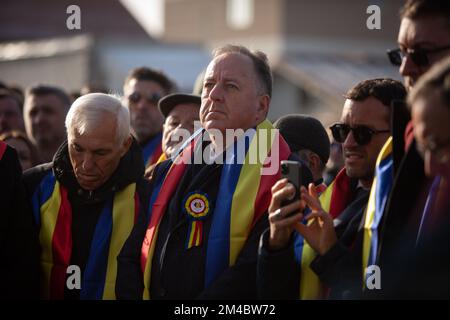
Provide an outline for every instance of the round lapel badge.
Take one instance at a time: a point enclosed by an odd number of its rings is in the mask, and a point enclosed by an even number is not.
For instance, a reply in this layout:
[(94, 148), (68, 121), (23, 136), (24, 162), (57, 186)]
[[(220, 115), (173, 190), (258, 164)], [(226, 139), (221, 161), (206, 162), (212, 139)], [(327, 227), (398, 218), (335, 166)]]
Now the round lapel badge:
[(207, 194), (203, 194), (196, 192), (194, 192), (188, 196), (185, 202), (184, 208), (190, 217), (194, 218), (195, 219), (200, 219), (204, 217), (208, 214), (210, 208), (209, 203), (209, 201), (206, 195)]

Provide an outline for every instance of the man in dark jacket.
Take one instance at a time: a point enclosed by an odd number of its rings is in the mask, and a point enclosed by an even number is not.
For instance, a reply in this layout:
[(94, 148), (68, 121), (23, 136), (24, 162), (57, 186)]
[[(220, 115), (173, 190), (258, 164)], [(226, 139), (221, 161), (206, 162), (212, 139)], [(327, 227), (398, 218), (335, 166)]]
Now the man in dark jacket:
[[(156, 167), (153, 177), (152, 208), (148, 226), (143, 218), (138, 222), (119, 257), (117, 292), (119, 298), (132, 299), (233, 299), (256, 298), (256, 259), (259, 236), (267, 226), (267, 209), (270, 198), (270, 187), (280, 178), (279, 161), (288, 158), (290, 151), (285, 141), (277, 134), (271, 136), (275, 131), (266, 119), (271, 95), (272, 79), (266, 56), (262, 52), (254, 53), (243, 47), (235, 46), (226, 46), (215, 51), (214, 58), (207, 69), (204, 82), (200, 112), (200, 119), (203, 129), (189, 142), (174, 161), (168, 160)], [(232, 140), (225, 139), (227, 129), (241, 130), (240, 137), (234, 136)], [(259, 159), (256, 163), (249, 160), (262, 143), (267, 147), (259, 151)], [(270, 168), (262, 167), (265, 159), (271, 159)], [(306, 182), (313, 181), (305, 169), (304, 175)], [(247, 157), (245, 164), (239, 160)], [(203, 141), (209, 135), (210, 140)]]
[[(261, 298), (292, 299), (316, 299), (330, 297), (330, 292), (325, 288), (331, 288), (331, 297), (344, 298), (353, 283), (361, 284), (361, 258), (355, 258), (352, 252), (361, 257), (361, 251), (353, 247), (367, 203), (377, 156), (390, 133), (390, 107), (393, 100), (404, 99), (406, 92), (402, 84), (390, 79), (372, 79), (361, 82), (347, 92), (341, 121), (330, 127), (335, 140), (343, 144), (345, 166), (330, 186), (322, 193), (320, 201), (313, 185), (301, 191), (303, 204), (299, 201), (283, 207), (282, 202), (294, 192), (293, 186), (282, 180), (272, 188), (272, 200), (269, 210), (270, 229), (262, 235), (258, 261), (258, 274), (259, 294)], [(312, 211), (306, 218), (305, 224), (301, 223), (304, 214), (299, 212), (306, 204)], [(302, 236), (295, 234), (294, 229)]]
[[(393, 149), (394, 157), (392, 173), (388, 179), (392, 182), (384, 184), (388, 191), (380, 223), (378, 233), (378, 245), (375, 249), (376, 254), (373, 263), (379, 265), (384, 283), (396, 283), (399, 267), (406, 269), (411, 267), (402, 260), (401, 252), (409, 252), (416, 247), (422, 219), (427, 200), (432, 189), (433, 175), (426, 176), (424, 169), (424, 161), (417, 150), (418, 145), (412, 134), (413, 130), (412, 122), (397, 121), (393, 123)], [(437, 63), (450, 55), (450, 3), (445, 0), (407, 0), (401, 11), (401, 22), (398, 37), (398, 48), (389, 51), (388, 55), (392, 64), (398, 67), (408, 91), (412, 90), (423, 75)], [(383, 298), (384, 294), (383, 290), (373, 290), (369, 296), (375, 295), (376, 298)], [(377, 181), (382, 180), (377, 175)], [(403, 297), (399, 294), (397, 298)]]
[(139, 214), (145, 215), (147, 199), (146, 193), (147, 185), (143, 177), (144, 167), (140, 149), (130, 134), (129, 110), (115, 97), (100, 93), (83, 95), (73, 103), (66, 118), (67, 136), (68, 140), (61, 145), (54, 157), (53, 162), (41, 165), (24, 172), (24, 182), (29, 196), (32, 200), (34, 220), (39, 229), (39, 238), (41, 249), (41, 290), (43, 298), (58, 299), (115, 299), (116, 259)]
[(38, 249), (35, 244), (36, 236), (33, 226), (31, 216), (26, 214), (26, 202), (24, 196), (24, 191), (21, 182), (21, 176), (22, 170), (15, 150), (2, 141), (0, 141), (0, 202), (1, 206), (0, 233), (0, 271), (4, 278), (0, 282), (0, 299), (16, 299), (37, 298), (37, 291)]

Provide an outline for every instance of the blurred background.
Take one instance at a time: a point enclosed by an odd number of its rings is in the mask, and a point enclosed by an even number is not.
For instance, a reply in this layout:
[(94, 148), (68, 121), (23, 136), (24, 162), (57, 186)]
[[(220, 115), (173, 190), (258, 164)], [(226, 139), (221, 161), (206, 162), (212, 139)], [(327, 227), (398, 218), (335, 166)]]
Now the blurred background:
[[(161, 70), (177, 83), (180, 91), (191, 92), (197, 76), (208, 65), (212, 49), (226, 43), (241, 44), (267, 52), (274, 75), (274, 91), (269, 117), (273, 120), (287, 113), (304, 113), (317, 117), (326, 126), (339, 119), (344, 99), (342, 95), (351, 87), (361, 80), (378, 77), (400, 79), (397, 68), (390, 65), (385, 54), (387, 49), (395, 47), (399, 23), (398, 12), (403, 0), (226, 0), (6, 0), (2, 0), (0, 14), (0, 82), (24, 88), (39, 82), (64, 87), (69, 93), (78, 92), (85, 85), (104, 87), (111, 92), (121, 94), (123, 82), (128, 72), (134, 67), (145, 66)], [(365, 24), (370, 14), (366, 13), (367, 7), (375, 4), (381, 8), (381, 30), (369, 30)], [(81, 11), (81, 30), (69, 30), (65, 24), (70, 15), (66, 11), (69, 5), (78, 5)]]

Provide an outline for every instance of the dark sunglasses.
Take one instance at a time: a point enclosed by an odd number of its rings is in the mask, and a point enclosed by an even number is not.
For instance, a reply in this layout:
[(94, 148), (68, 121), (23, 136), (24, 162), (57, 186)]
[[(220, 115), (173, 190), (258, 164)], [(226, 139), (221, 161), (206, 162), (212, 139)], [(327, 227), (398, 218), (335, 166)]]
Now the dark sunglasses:
[(403, 59), (406, 55), (410, 55), (412, 61), (418, 66), (428, 66), (430, 63), (428, 58), (428, 54), (434, 53), (445, 50), (450, 49), (450, 44), (449, 46), (441, 47), (433, 49), (421, 49), (421, 48), (409, 50), (405, 52), (400, 49), (392, 49), (387, 51), (388, 57), (392, 65), (397, 66), (401, 66)]
[(375, 130), (368, 127), (364, 125), (358, 125), (354, 127), (350, 127), (349, 125), (342, 123), (335, 123), (330, 127), (333, 137), (337, 142), (342, 143), (345, 141), (351, 130), (354, 138), (358, 145), (365, 145), (369, 143), (372, 139), (373, 135), (381, 133), (387, 133), (391, 130)]
[(128, 96), (128, 99), (130, 102), (137, 103), (143, 98), (145, 98), (146, 99), (148, 103), (154, 104), (158, 104), (159, 100), (163, 97), (162, 96), (156, 93), (151, 94), (146, 97), (141, 95), (139, 92), (135, 92)]

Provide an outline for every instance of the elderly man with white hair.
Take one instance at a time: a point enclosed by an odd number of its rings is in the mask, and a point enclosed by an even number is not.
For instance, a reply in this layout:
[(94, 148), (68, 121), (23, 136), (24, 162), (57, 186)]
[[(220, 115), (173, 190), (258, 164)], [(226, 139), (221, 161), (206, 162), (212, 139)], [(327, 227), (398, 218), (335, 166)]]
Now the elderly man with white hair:
[(33, 217), (38, 228), (41, 251), (41, 297), (48, 299), (115, 299), (115, 286), (117, 265), (116, 258), (131, 230), (138, 215), (146, 212), (146, 197), (147, 184), (143, 178), (144, 166), (140, 149), (130, 134), (130, 117), (128, 109), (121, 104), (120, 100), (110, 95), (99, 93), (92, 93), (80, 97), (72, 105), (66, 117), (67, 141), (62, 144), (56, 153), (52, 162), (32, 168), (24, 173), (24, 182), (32, 204)]

